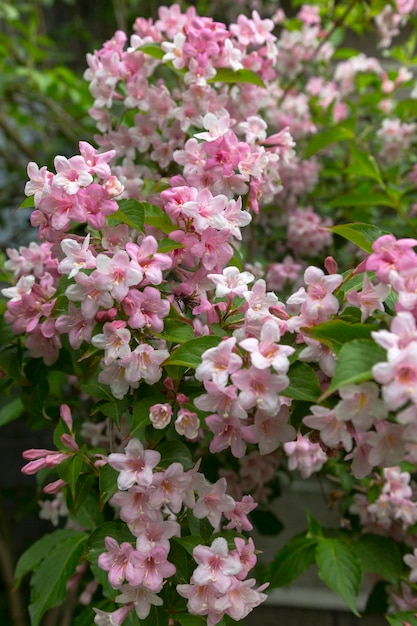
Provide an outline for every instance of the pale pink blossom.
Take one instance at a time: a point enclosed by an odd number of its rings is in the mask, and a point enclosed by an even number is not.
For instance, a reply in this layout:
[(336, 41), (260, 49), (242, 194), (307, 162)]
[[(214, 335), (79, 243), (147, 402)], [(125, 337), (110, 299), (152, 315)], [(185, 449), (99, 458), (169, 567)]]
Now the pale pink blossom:
[(121, 490), (126, 490), (136, 484), (142, 487), (147, 487), (152, 484), (153, 476), (153, 470), (159, 463), (161, 456), (156, 450), (144, 450), (143, 446), (138, 439), (131, 439), (125, 449), (125, 453), (113, 453), (108, 456), (108, 464), (119, 472), (118, 481), (118, 488)]

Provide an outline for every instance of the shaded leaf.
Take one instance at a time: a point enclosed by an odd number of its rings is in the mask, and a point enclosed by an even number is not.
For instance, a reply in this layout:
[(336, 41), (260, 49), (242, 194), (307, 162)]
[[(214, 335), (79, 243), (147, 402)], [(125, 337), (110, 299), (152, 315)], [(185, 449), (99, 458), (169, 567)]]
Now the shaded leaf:
[(159, 466), (166, 468), (174, 462), (178, 462), (182, 464), (185, 470), (191, 469), (194, 465), (191, 454), (191, 452), (186, 444), (181, 441), (176, 440), (172, 441), (167, 441), (163, 443), (156, 448), (161, 455), (161, 459)]
[(258, 531), (261, 535), (268, 536), (275, 536), (281, 532), (284, 527), (282, 523), (272, 511), (267, 511), (255, 509), (250, 514), (250, 520), (256, 527)]
[(24, 407), (20, 398), (15, 398), (8, 403), (0, 409), (0, 427), (20, 417), (24, 409)]
[(105, 537), (112, 537), (120, 544), (123, 542), (131, 543), (132, 545), (136, 543), (136, 539), (130, 532), (127, 526), (124, 522), (119, 521), (117, 522), (105, 522), (96, 528), (88, 539), (86, 547), (87, 551), (87, 559), (96, 565), (98, 558), (101, 553), (106, 552), (105, 541)]
[(207, 81), (209, 83), (247, 83), (260, 86), (265, 88), (265, 84), (258, 74), (250, 70), (246, 69), (240, 69), (235, 71), (230, 68), (216, 68), (216, 75), (212, 78)]
[(208, 349), (216, 347), (219, 343), (221, 338), (209, 335), (211, 336), (202, 336), (186, 342), (172, 353), (170, 357), (164, 362), (164, 365), (180, 365), (196, 369), (201, 362), (202, 354)]
[(305, 158), (309, 158), (321, 150), (336, 142), (344, 140), (352, 140), (355, 136), (353, 130), (345, 126), (339, 125), (325, 130), (313, 136), (307, 144), (304, 154)]
[(144, 209), (143, 204), (133, 199), (125, 199), (118, 202), (119, 210), (111, 215), (111, 219), (127, 224), (128, 226), (137, 230), (143, 233), (145, 212)]
[(100, 468), (99, 481), (99, 488), (101, 500), (105, 503), (112, 497), (117, 490), (117, 481), (119, 472), (107, 464)]
[(365, 534), (360, 537), (359, 540), (352, 545), (361, 561), (364, 571), (378, 574), (387, 580), (395, 584), (401, 575), (403, 570), (403, 563), (400, 551), (397, 545), (393, 539), (379, 535), (371, 534)]
[(303, 536), (291, 539), (276, 555), (269, 567), (267, 578), (270, 582), (270, 588), (286, 586), (295, 580), (315, 562), (315, 552), (317, 544), (317, 539), (310, 537)]
[(349, 608), (355, 615), (359, 615), (356, 606), (357, 598), (362, 577), (362, 569), (361, 564), (354, 550), (349, 544), (338, 538), (327, 538), (321, 537), (318, 541), (316, 552), (316, 560), (318, 567), (318, 573), (323, 582), (343, 598)]
[(369, 253), (372, 253), (372, 245), (374, 241), (380, 237), (383, 233), (378, 227), (363, 223), (351, 223), (349, 224), (339, 225), (326, 228), (330, 231), (341, 236), (359, 247)]
[(320, 385), (315, 371), (310, 366), (305, 363), (299, 362), (295, 362), (290, 368), (288, 374), (290, 385), (282, 391), (282, 395), (298, 400), (313, 402), (316, 402), (321, 393)]
[(322, 398), (326, 397), (341, 387), (351, 384), (357, 384), (373, 379), (372, 372), (372, 367), (377, 363), (386, 360), (386, 351), (372, 340), (363, 339), (359, 339), (344, 344), (339, 351), (333, 378), (328, 388)]
[(68, 581), (75, 571), (83, 551), (86, 538), (86, 534), (78, 531), (73, 531), (73, 535), (66, 538), (54, 545), (53, 549), (47, 552), (39, 567), (32, 576), (31, 583), (31, 602), (29, 606), (29, 611), (32, 626), (38, 626), (44, 613), (49, 609), (59, 605), (64, 601), (67, 595), (67, 585)]
[(331, 320), (305, 330), (305, 334), (317, 340), (331, 348), (337, 352), (344, 344), (357, 339), (363, 339), (370, 338), (370, 334), (373, 329), (372, 326), (363, 324), (354, 324), (348, 323), (342, 320)]

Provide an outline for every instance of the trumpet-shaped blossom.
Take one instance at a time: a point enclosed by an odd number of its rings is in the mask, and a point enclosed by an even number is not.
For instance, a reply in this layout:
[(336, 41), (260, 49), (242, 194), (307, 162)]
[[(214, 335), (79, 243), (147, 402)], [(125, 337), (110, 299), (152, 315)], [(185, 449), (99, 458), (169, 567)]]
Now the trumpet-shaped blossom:
[(148, 487), (152, 484), (153, 476), (153, 470), (158, 464), (161, 457), (160, 453), (154, 450), (145, 450), (143, 446), (138, 439), (131, 439), (127, 445), (124, 454), (118, 453), (113, 453), (108, 456), (108, 464), (119, 472), (117, 484), (120, 490), (126, 490), (136, 484), (142, 487)]

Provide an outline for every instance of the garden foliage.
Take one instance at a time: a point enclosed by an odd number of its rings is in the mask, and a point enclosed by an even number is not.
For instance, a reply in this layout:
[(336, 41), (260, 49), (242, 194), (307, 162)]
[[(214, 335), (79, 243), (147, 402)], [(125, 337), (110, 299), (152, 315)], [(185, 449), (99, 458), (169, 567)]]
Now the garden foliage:
[[(136, 624), (211, 626), (240, 620), (265, 600), (268, 589), (289, 585), (314, 563), (322, 580), (358, 615), (357, 600), (362, 579), (370, 573), (376, 581), (367, 609), (386, 613), (390, 625), (417, 624), (416, 486), (413, 477), (417, 460), (417, 237), (416, 97), (414, 78), (417, 4), (413, 0), (294, 3), (290, 18), (280, 8), (269, 18), (241, 14), (230, 26), (175, 5), (160, 8), (158, 20), (136, 18), (131, 37), (120, 30), (98, 50), (88, 55), (85, 75), (94, 101), (88, 113), (97, 126), (96, 147), (81, 137), (76, 156), (55, 156), (53, 168), (30, 162), (24, 207), (33, 207), (30, 224), (39, 231), (36, 243), (8, 250), (3, 269), (11, 284), (1, 291), (6, 299), (0, 355), (2, 392), (9, 397), (0, 414), (2, 424), (24, 415), (31, 426), (55, 423), (51, 448), (25, 450), (23, 473), (38, 475), (41, 514), (59, 528), (42, 537), (20, 557), (15, 583), (31, 573), (30, 624), (38, 626), (46, 611), (64, 602), (71, 589), (77, 592), (73, 626)], [(266, 568), (259, 568), (251, 529), (271, 535), (282, 527), (270, 508), (284, 475), (330, 480), (341, 517), (340, 529), (327, 529), (310, 516), (306, 532), (291, 539)], [(375, 57), (344, 44), (346, 34), (376, 35)]]

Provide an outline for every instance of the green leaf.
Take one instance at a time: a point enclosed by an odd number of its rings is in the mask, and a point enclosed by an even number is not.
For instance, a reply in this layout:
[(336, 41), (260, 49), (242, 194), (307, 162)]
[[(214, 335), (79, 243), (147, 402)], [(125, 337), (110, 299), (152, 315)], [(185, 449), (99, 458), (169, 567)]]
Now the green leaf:
[(393, 539), (379, 535), (371, 534), (365, 534), (360, 537), (359, 540), (352, 545), (361, 562), (364, 571), (378, 574), (391, 583), (396, 584), (403, 571), (403, 564), (401, 554), (397, 544)]
[(185, 245), (181, 244), (169, 239), (163, 239), (158, 241), (158, 252), (161, 253), (166, 253), (179, 249), (183, 249)]
[(387, 194), (380, 192), (375, 192), (367, 189), (365, 190), (357, 190), (350, 193), (346, 193), (342, 196), (338, 196), (327, 202), (328, 206), (334, 208), (342, 207), (379, 206), (383, 206), (394, 207), (395, 205), (391, 199), (389, 198)]
[(331, 348), (336, 352), (346, 343), (358, 339), (365, 339), (370, 338), (370, 334), (372, 330), (372, 326), (363, 324), (351, 324), (341, 320), (332, 320), (307, 329), (305, 331), (307, 335), (317, 340)]
[(316, 550), (316, 560), (318, 567), (318, 572), (320, 577), (329, 587), (343, 598), (349, 608), (355, 615), (359, 616), (356, 606), (357, 598), (362, 577), (362, 569), (360, 561), (352, 547), (343, 540), (336, 538), (327, 538), (323, 537), (318, 540), (318, 544)]
[(193, 557), (193, 551), (196, 546), (204, 544), (204, 542), (200, 536), (190, 536), (183, 537), (173, 537), (173, 541), (178, 543)]
[[(98, 494), (94, 490), (90, 489), (82, 503), (78, 508), (77, 512), (71, 513), (72, 516), (78, 525), (87, 530), (92, 531), (103, 522), (103, 514), (100, 509), (100, 503)], [(80, 481), (77, 482), (77, 500), (78, 498), (78, 485)]]
[(230, 68), (217, 68), (215, 76), (207, 81), (209, 83), (247, 83), (259, 86), (265, 88), (265, 84), (258, 74), (250, 70), (246, 69), (240, 69), (235, 71)]
[(264, 536), (274, 536), (278, 535), (282, 531), (284, 527), (282, 523), (272, 511), (267, 511), (255, 509), (250, 514), (250, 520), (256, 527), (259, 533)]
[(182, 344), (195, 338), (195, 334), (193, 329), (191, 325), (177, 320), (165, 320), (164, 325), (164, 330), (160, 333), (155, 335), (157, 336), (171, 342), (175, 343)]
[(14, 586), (19, 586), (24, 576), (29, 572), (36, 568), (39, 563), (45, 558), (48, 553), (52, 551), (57, 544), (75, 536), (76, 537), (80, 535), (79, 531), (71, 529), (59, 529), (51, 533), (46, 534), (30, 546), (21, 556), (18, 561), (15, 572)]
[(355, 135), (353, 130), (345, 125), (338, 125), (314, 135), (307, 144), (304, 154), (304, 158), (309, 158), (321, 150), (336, 142), (354, 139)]
[(95, 380), (89, 382), (81, 385), (82, 392), (95, 399), (100, 400), (106, 400), (111, 403), (115, 402), (115, 399), (111, 392), (110, 387), (107, 385), (102, 384)]
[(75, 454), (62, 463), (57, 467), (57, 471), (60, 478), (66, 482), (70, 488), (72, 494), (75, 495), (76, 485), (79, 476), (83, 465), (83, 460), (81, 454)]
[(113, 213), (110, 218), (126, 224), (131, 227), (143, 233), (145, 212), (143, 204), (133, 199), (125, 199), (118, 202), (119, 208), (117, 212)]
[(159, 466), (166, 468), (174, 462), (178, 462), (182, 464), (185, 470), (191, 469), (194, 465), (190, 451), (187, 445), (181, 441), (175, 440), (173, 441), (167, 441), (163, 443), (156, 448), (161, 455), (161, 459)]
[(383, 188), (384, 184), (381, 172), (378, 164), (373, 156), (366, 151), (360, 150), (351, 143), (350, 148), (351, 162), (346, 170), (350, 173), (372, 179), (378, 182)]
[(29, 196), (19, 205), (18, 209), (27, 208), (35, 208), (34, 197), (35, 196)]
[(315, 552), (317, 544), (317, 539), (304, 536), (292, 538), (278, 553), (270, 565), (267, 577), (270, 582), (270, 588), (286, 586), (295, 580), (315, 562)]
[(32, 626), (39, 626), (42, 617), (47, 610), (61, 604), (65, 599), (67, 595), (67, 584), (70, 577), (74, 574), (83, 550), (87, 534), (73, 530), (73, 534), (54, 545), (53, 549), (47, 552), (39, 567), (35, 572), (31, 580), (31, 603), (29, 606), (29, 611)]
[(343, 345), (338, 354), (334, 375), (330, 385), (321, 399), (327, 397), (341, 387), (351, 384), (357, 384), (373, 379), (372, 372), (372, 367), (377, 363), (386, 360), (386, 351), (372, 340), (363, 339), (359, 339), (347, 343)]
[(107, 417), (109, 417), (116, 425), (119, 429), (121, 423), (122, 417), (126, 412), (128, 408), (128, 399), (124, 398), (120, 400), (113, 399), (111, 402), (102, 402), (96, 404), (92, 413), (93, 414), (100, 412)]
[(117, 480), (119, 472), (107, 464), (100, 468), (99, 481), (99, 488), (101, 500), (105, 503), (112, 497), (117, 490)]
[(105, 542), (105, 538), (109, 536), (115, 539), (118, 543), (127, 542), (133, 545), (136, 541), (136, 539), (130, 532), (127, 526), (124, 522), (119, 521), (115, 522), (105, 522), (96, 528), (88, 539), (86, 548), (87, 552), (86, 558), (92, 563), (97, 564), (97, 560), (101, 553), (106, 552)]
[(180, 365), (194, 369), (197, 368), (201, 361), (202, 354), (208, 349), (216, 347), (220, 342), (220, 337), (211, 336), (211, 335), (209, 336), (202, 336), (186, 342), (172, 353), (170, 357), (164, 362), (164, 365)]
[(166, 396), (156, 391), (152, 391), (152, 395), (139, 398), (135, 403), (133, 409), (133, 421), (131, 433), (131, 437), (138, 437), (141, 439), (142, 432), (145, 427), (151, 424), (149, 416), (150, 407), (155, 404), (166, 402)]
[(290, 368), (288, 374), (290, 385), (282, 391), (282, 395), (298, 400), (313, 402), (317, 401), (321, 394), (321, 388), (315, 371), (310, 366), (305, 363), (299, 362), (295, 362)]
[(140, 51), (151, 56), (156, 59), (161, 60), (165, 54), (161, 47), (155, 44), (147, 43), (138, 48)]
[(24, 409), (24, 407), (20, 398), (15, 398), (8, 403), (0, 409), (0, 427), (20, 417)]
[(159, 229), (166, 234), (168, 234), (173, 231), (179, 228), (173, 224), (168, 216), (162, 209), (157, 206), (147, 203), (141, 203), (144, 208), (145, 216), (145, 224), (152, 226)]
[(417, 626), (417, 614), (413, 611), (407, 611), (403, 612), (399, 612), (394, 615), (387, 615), (385, 616), (390, 626), (403, 626), (408, 623), (411, 626)]
[(341, 236), (359, 247), (369, 253), (372, 253), (372, 245), (374, 241), (380, 237), (383, 233), (378, 227), (369, 224), (361, 223), (351, 223), (342, 225), (329, 227), (326, 229)]

